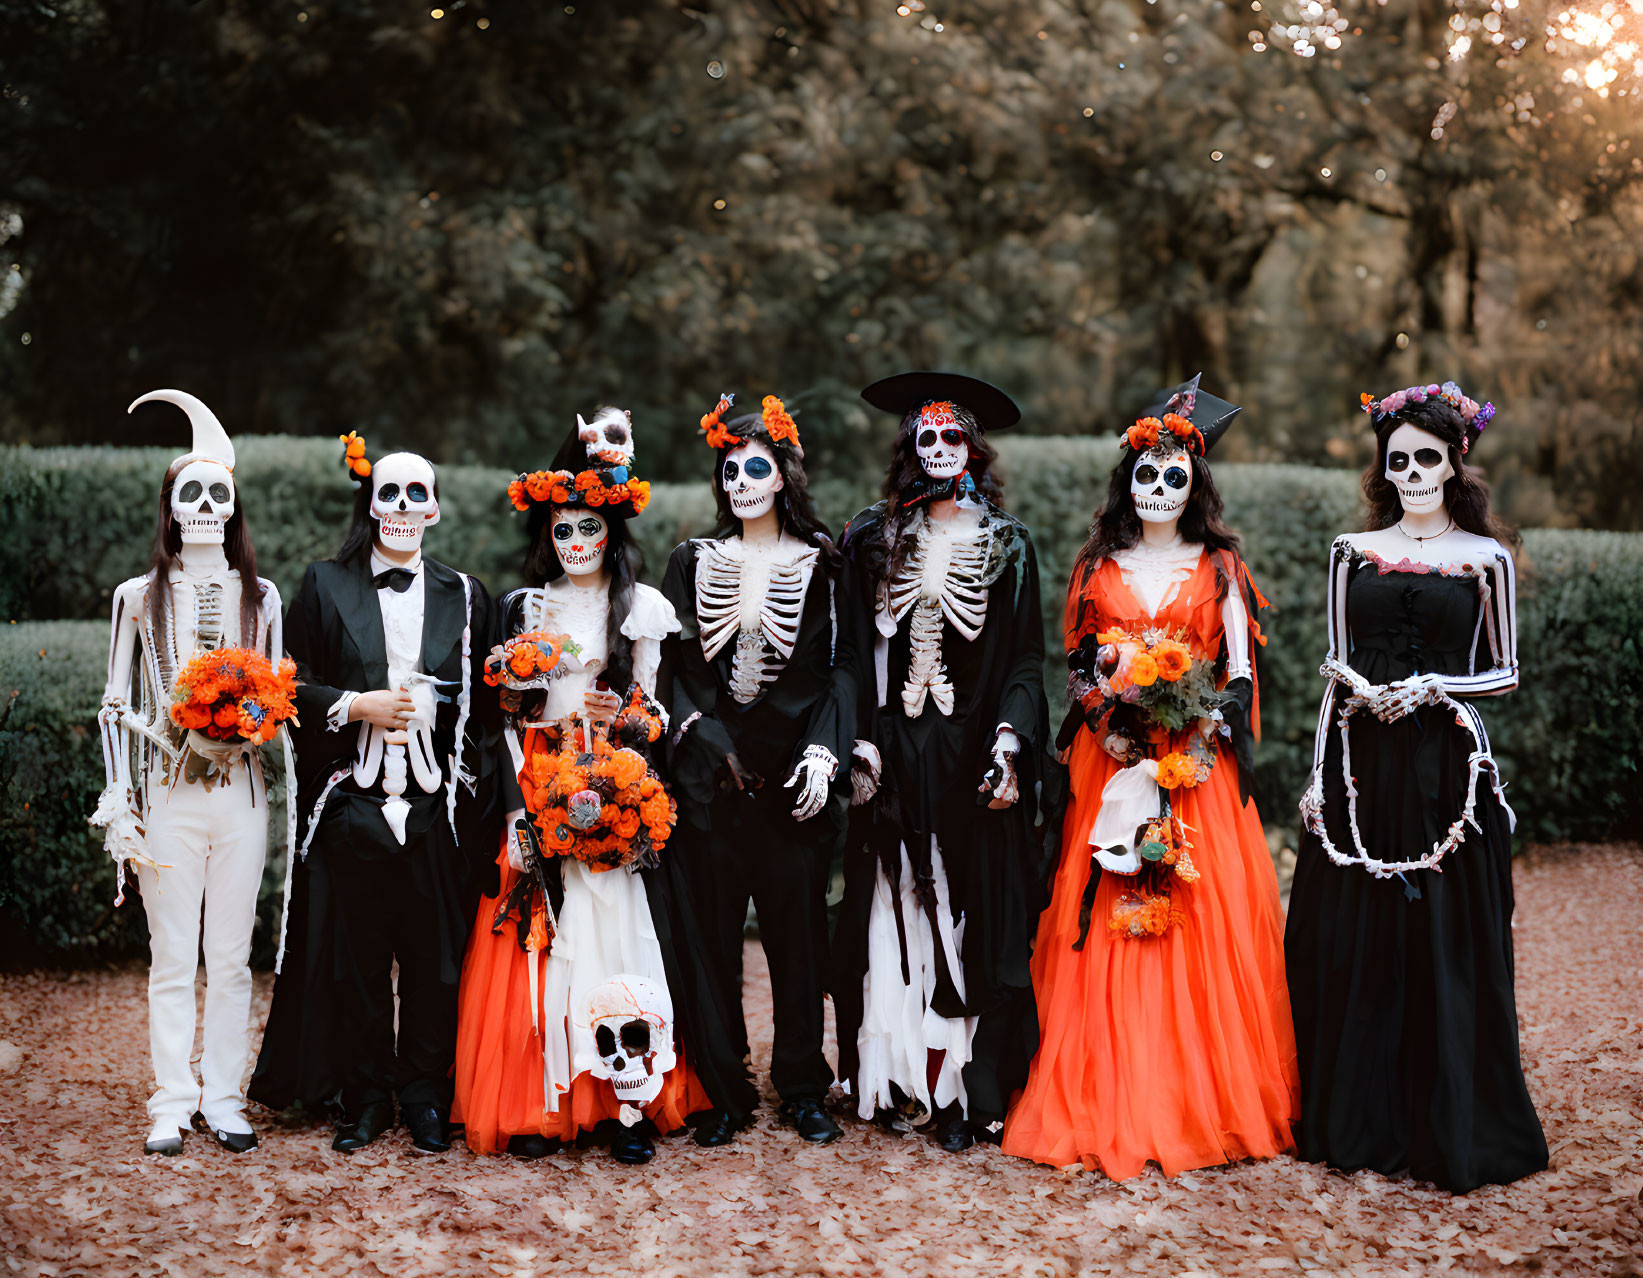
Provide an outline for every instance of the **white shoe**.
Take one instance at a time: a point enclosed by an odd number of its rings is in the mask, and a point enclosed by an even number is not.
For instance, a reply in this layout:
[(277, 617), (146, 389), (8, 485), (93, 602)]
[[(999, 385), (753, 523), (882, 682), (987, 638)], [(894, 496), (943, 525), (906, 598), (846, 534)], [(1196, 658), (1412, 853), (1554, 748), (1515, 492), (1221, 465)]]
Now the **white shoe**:
[(173, 1156), (181, 1153), (183, 1146), (183, 1132), (173, 1120), (157, 1120), (145, 1142), (145, 1153)]

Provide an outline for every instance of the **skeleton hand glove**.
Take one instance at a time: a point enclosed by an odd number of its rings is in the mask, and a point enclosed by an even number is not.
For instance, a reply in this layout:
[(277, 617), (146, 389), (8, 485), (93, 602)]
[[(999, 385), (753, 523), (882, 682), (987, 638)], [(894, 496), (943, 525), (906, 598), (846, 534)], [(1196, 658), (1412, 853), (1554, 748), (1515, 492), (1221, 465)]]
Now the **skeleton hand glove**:
[(992, 751), (992, 763), (978, 788), (979, 794), (991, 791), (992, 797), (988, 807), (1007, 808), (1018, 800), (1019, 792), (1015, 761), (1020, 749), (1020, 740), (1017, 734), (1006, 725), (999, 725)]
[(792, 788), (802, 780), (804, 784), (792, 813), (795, 820), (803, 821), (817, 814), (827, 802), (830, 781), (837, 771), (838, 761), (826, 748), (816, 745), (806, 747), (800, 763), (783, 788)]
[(852, 807), (867, 803), (878, 791), (882, 774), (882, 759), (876, 747), (868, 741), (856, 740), (853, 747), (851, 759)]

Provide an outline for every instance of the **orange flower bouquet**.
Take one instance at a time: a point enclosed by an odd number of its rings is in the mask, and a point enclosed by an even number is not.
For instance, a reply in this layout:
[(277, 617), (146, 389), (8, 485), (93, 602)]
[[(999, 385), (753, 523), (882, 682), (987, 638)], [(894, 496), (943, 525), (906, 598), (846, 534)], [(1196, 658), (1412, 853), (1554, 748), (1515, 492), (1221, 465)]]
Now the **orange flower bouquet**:
[(187, 663), (176, 679), (173, 702), (168, 711), (172, 722), (180, 728), (218, 743), (247, 742), (256, 746), (273, 739), (281, 722), (295, 721), (296, 666), (287, 658), (276, 665), (262, 654), (246, 648), (232, 647), (199, 652)]
[(501, 685), (517, 691), (545, 687), (550, 680), (578, 667), (565, 659), (580, 657), (580, 647), (567, 635), (541, 631), (528, 631), (520, 634), (493, 648), (485, 663), (483, 676), (486, 684), (493, 687)]
[(653, 704), (635, 684), (623, 709), (608, 731), (598, 724), (562, 732), (556, 747), (536, 751), (529, 759), (521, 781), (526, 807), (534, 818), (545, 856), (573, 856), (598, 872), (637, 865), (652, 865), (672, 834), (677, 807), (641, 751), (661, 736), (661, 719)]

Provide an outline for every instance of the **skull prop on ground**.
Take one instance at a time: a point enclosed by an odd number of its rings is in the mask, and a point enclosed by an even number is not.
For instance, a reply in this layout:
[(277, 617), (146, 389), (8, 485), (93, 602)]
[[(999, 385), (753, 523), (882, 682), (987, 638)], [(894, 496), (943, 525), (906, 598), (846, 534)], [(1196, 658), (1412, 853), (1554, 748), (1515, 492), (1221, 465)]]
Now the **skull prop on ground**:
[(673, 1045), (673, 1009), (668, 991), (658, 982), (642, 977), (624, 974), (613, 977), (590, 990), (582, 1014), (583, 1023), (591, 1028), (601, 1064), (591, 1070), (595, 1077), (609, 1079), (621, 1105), (620, 1120), (629, 1127), (642, 1119), (642, 1108), (660, 1095), (666, 1074), (678, 1060)]
[(608, 524), (602, 516), (585, 509), (560, 508), (554, 511), (552, 517), (552, 535), (556, 554), (566, 574), (579, 577), (600, 572), (608, 543)]
[(602, 409), (590, 423), (577, 414), (578, 436), (586, 446), (588, 457), (626, 466), (631, 466), (634, 452), (634, 444), (630, 414), (624, 410), (615, 407)]
[(915, 442), (917, 454), (927, 476), (933, 479), (951, 479), (964, 471), (969, 459), (968, 438), (950, 403), (940, 402), (926, 405), (920, 412)]
[(1154, 448), (1138, 458), (1131, 477), (1131, 495), (1136, 514), (1143, 522), (1166, 523), (1177, 520), (1188, 499), (1191, 488), (1192, 463), (1187, 451), (1180, 449)]
[(1427, 514), (1439, 510), (1444, 502), (1444, 484), (1455, 474), (1448, 447), (1439, 437), (1409, 423), (1402, 423), (1387, 440), (1385, 477), (1397, 488), (1405, 514)]
[(419, 550), (425, 530), (438, 522), (440, 515), (435, 489), (435, 471), (427, 460), (414, 453), (400, 452), (387, 455), (374, 464), (369, 478), (374, 485), (370, 512), (378, 524), (381, 544), (392, 552), (409, 552)]
[(773, 451), (761, 441), (748, 441), (728, 450), (723, 460), (722, 478), (726, 494), (735, 515), (744, 521), (762, 516), (770, 510), (784, 485)]

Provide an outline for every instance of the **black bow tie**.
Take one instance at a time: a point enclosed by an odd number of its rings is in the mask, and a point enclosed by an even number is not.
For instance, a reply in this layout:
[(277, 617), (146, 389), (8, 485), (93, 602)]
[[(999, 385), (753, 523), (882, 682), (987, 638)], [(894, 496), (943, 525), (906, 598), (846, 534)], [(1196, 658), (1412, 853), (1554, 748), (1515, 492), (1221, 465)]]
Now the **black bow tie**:
[(372, 578), (375, 589), (389, 588), (396, 593), (403, 593), (409, 589), (416, 579), (416, 574), (411, 570), (400, 567), (386, 569)]

